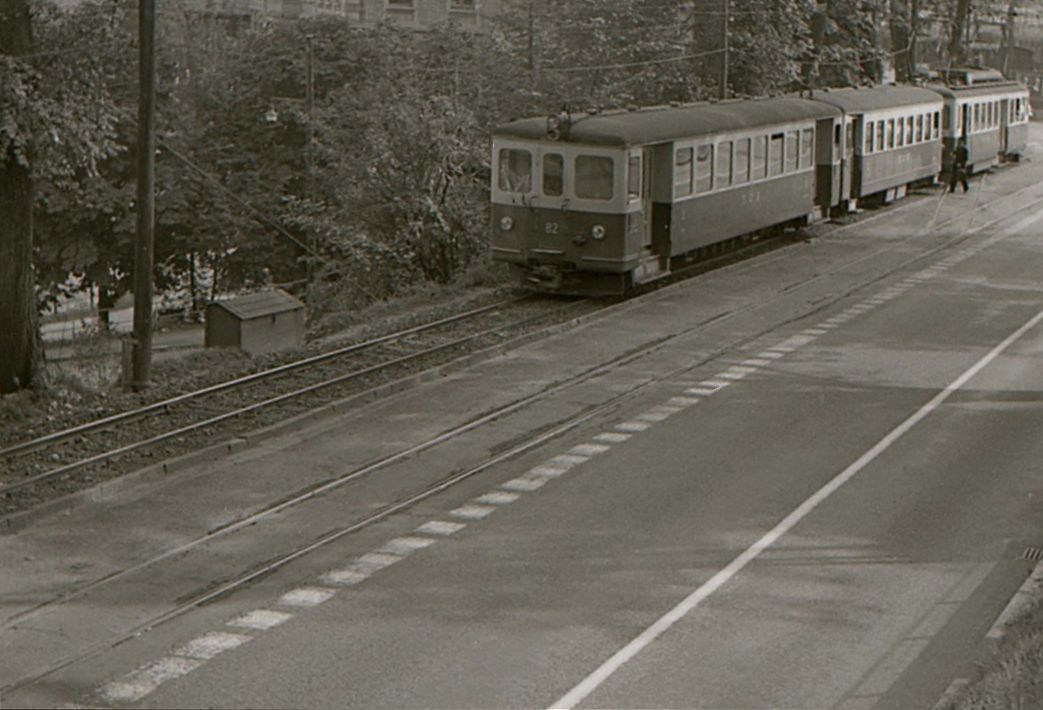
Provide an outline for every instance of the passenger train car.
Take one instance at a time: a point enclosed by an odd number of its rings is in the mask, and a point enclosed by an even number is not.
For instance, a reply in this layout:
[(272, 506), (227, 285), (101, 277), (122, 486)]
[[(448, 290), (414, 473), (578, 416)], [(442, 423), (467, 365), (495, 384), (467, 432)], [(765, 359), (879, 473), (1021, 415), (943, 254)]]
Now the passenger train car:
[(862, 199), (880, 197), (886, 201), (903, 196), (909, 184), (936, 181), (943, 168), (943, 159), (960, 136), (967, 135), (976, 170), (1023, 153), (1027, 137), (1027, 91), (1012, 81), (979, 79), (972, 91), (948, 87), (886, 86), (856, 89), (820, 90), (797, 96), (522, 119), (500, 126), (493, 134), (491, 251), (494, 259), (509, 263), (524, 286), (559, 294), (622, 295), (635, 285), (667, 275), (674, 264), (708, 246), (779, 225), (809, 223), (835, 211), (851, 210)]

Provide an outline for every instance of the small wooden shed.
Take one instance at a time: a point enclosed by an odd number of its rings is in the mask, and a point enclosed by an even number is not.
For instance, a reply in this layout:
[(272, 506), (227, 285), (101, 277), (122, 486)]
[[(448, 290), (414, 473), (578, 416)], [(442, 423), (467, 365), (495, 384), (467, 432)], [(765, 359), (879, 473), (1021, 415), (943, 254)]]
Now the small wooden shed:
[(205, 347), (236, 347), (251, 355), (257, 355), (302, 346), (305, 334), (305, 307), (301, 301), (282, 290), (270, 290), (207, 303), (206, 314)]

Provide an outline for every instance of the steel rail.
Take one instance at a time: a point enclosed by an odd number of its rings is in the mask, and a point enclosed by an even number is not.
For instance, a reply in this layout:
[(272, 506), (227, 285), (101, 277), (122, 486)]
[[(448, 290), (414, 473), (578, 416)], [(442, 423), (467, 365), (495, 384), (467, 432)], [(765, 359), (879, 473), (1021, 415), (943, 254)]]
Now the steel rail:
[[(362, 518), (338, 527), (319, 538), (280, 555), (190, 599), (178, 601), (174, 607), (119, 633), (117, 638), (98, 642), (45, 668), (13, 681), (0, 689), (5, 694), (27, 686), (77, 662), (112, 648), (205, 604), (216, 600), (312, 552), (410, 507), (467, 479), (496, 464), (523, 453), (600, 415), (647, 388), (704, 365), (739, 346), (820, 311), (847, 297), (937, 253), (965, 241), (975, 234), (1043, 202), (1042, 195), (1013, 212), (984, 223), (925, 251), (806, 310), (780, 323), (774, 323), (755, 333), (739, 337), (709, 353), (697, 362), (684, 364), (576, 415), (552, 429), (463, 471), (454, 473), (416, 493), (412, 493)], [(54, 606), (68, 602), (92, 590), (168, 559), (180, 556), (217, 537), (250, 527), (265, 518), (323, 494), (379, 469), (451, 439), (542, 397), (569, 388), (663, 347), (669, 342), (743, 313), (751, 312), (775, 302), (770, 299), (719, 315), (590, 369), (543, 392), (525, 397), (421, 443), (344, 474), (227, 526), (70, 592), (62, 597), (9, 618), (0, 624), (0, 629), (7, 629)], [(800, 284), (797, 288), (783, 291), (786, 295), (841, 271), (852, 265), (893, 250), (896, 244), (891, 245), (847, 261)]]
[(0, 459), (21, 455), (74, 437), (81, 434), (110, 427), (116, 424), (139, 418), (185, 401), (231, 389), (260, 380), (278, 376), (297, 369), (373, 347), (391, 341), (463, 320), (531, 298), (527, 295), (503, 301), (352, 345), (223, 382), (137, 408), (38, 437), (0, 450)]
[[(278, 404), (310, 393), (369, 375), (399, 365), (452, 349), (502, 330), (506, 327), (502, 324), (442, 344), (320, 381), (279, 395), (210, 417), (206, 419), (139, 441), (27, 477), (9, 484), (0, 485), (0, 496), (118, 456), (144, 448), (236, 418), (248, 413)], [(516, 327), (545, 317), (545, 312), (510, 323), (508, 327)], [(587, 301), (574, 301), (562, 309), (570, 308)], [(357, 394), (365, 395), (365, 391)]]

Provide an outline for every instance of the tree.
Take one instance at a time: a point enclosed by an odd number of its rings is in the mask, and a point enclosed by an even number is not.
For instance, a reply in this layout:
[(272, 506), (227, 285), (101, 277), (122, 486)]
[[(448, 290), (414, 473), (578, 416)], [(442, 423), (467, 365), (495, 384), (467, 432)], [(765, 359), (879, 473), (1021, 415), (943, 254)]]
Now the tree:
[(25, 0), (0, 0), (0, 135), (0, 394), (9, 393), (32, 384), (40, 355), (32, 265), (34, 192), (31, 168), (34, 152), (32, 133), (20, 125), (19, 113), (25, 114), (39, 78), (17, 57), (31, 53), (32, 41), (30, 8)]
[[(100, 162), (120, 151), (114, 140), (116, 116), (102, 82), (93, 54), (52, 40), (80, 37), (73, 27), (75, 18), (65, 17), (54, 6), (21, 0), (0, 0), (0, 226), (0, 342), (0, 394), (32, 386), (37, 379), (41, 354), (36, 316), (37, 302), (33, 275), (34, 225), (33, 213), (36, 185), (45, 180), (59, 185), (75, 179), (78, 172), (95, 176)], [(34, 22), (46, 28), (48, 52), (33, 53)]]

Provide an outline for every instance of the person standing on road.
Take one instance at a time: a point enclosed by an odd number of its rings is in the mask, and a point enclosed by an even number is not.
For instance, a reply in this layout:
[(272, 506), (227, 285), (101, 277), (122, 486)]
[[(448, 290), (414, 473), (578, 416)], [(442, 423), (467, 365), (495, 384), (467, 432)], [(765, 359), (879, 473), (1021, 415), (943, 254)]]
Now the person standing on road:
[(965, 136), (960, 138), (953, 152), (952, 166), (949, 187), (949, 192), (955, 192), (957, 181), (961, 184), (965, 193), (968, 191), (967, 171), (968, 151)]

